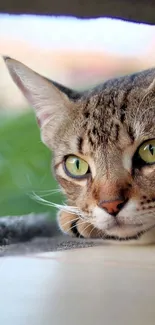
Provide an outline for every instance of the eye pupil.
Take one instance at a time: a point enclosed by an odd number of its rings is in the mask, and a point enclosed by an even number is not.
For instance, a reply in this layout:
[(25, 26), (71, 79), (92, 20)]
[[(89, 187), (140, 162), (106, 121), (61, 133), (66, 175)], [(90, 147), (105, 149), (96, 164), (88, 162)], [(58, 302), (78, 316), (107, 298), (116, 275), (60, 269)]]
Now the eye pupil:
[(150, 143), (149, 148), (149, 150), (153, 157), (154, 153), (154, 148)]
[(80, 162), (77, 158), (76, 162), (76, 166), (79, 171), (80, 163)]

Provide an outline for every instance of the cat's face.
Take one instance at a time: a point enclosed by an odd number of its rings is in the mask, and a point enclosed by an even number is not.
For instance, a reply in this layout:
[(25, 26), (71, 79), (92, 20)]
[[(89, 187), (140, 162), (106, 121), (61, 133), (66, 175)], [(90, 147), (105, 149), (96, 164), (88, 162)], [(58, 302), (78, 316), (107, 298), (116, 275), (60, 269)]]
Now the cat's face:
[(144, 233), (155, 227), (155, 91), (154, 81), (155, 70), (146, 71), (135, 75), (109, 81), (93, 90), (80, 94), (70, 91), (55, 83), (50, 82), (15, 60), (7, 59), (6, 62), (13, 79), (36, 110), (37, 119), (41, 128), (42, 140), (53, 152), (53, 170), (60, 185), (68, 200), (67, 205), (59, 214), (59, 223), (62, 230), (68, 233), (72, 233), (86, 237), (98, 237), (118, 239), (130, 239), (137, 238)]

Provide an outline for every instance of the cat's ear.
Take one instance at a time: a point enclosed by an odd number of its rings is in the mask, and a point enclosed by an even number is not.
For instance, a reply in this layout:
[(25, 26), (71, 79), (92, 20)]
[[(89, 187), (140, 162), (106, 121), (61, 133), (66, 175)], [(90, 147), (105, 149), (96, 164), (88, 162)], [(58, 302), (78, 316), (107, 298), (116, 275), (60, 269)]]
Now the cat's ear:
[(68, 116), (73, 105), (73, 101), (78, 98), (79, 94), (77, 94), (69, 89), (55, 82), (53, 82), (43, 77), (26, 66), (20, 62), (8, 57), (4, 57), (4, 60), (11, 76), (16, 84), (22, 92), (30, 104), (35, 110), (38, 123), (41, 129), (41, 133), (43, 142), (48, 145), (48, 140), (44, 131), (50, 124), (51, 138), (62, 121)]

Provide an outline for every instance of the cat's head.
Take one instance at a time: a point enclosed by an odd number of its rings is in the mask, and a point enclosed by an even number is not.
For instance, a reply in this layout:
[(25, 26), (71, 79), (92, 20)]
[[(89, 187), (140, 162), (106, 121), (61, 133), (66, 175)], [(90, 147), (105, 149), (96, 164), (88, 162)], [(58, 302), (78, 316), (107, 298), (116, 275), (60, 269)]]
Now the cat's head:
[(150, 70), (106, 82), (91, 90), (81, 93), (75, 92), (41, 76), (16, 60), (5, 58), (6, 64), (13, 79), (35, 110), (41, 133), (42, 140), (53, 152), (53, 167), (55, 175), (63, 191), (66, 195), (69, 207), (64, 209), (59, 218), (61, 227), (64, 231), (79, 234), (85, 237), (93, 236), (97, 237), (127, 239), (136, 238), (155, 226), (155, 82), (155, 69)]

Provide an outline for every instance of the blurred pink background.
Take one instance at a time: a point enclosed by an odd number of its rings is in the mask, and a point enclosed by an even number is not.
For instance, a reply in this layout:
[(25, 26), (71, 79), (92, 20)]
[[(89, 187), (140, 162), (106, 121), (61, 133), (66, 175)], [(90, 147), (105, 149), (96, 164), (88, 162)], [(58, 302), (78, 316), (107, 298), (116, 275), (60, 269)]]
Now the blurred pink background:
[[(0, 15), (0, 54), (8, 55), (21, 61), (38, 72), (50, 78), (63, 84), (74, 88), (81, 89), (87, 88), (112, 77), (122, 75), (154, 66), (155, 58), (155, 30), (154, 26), (141, 25), (109, 19), (104, 19), (89, 21), (80, 21), (76, 19), (67, 20), (59, 18), (48, 18), (48, 26), (46, 18), (36, 17), (20, 17), (4, 16)], [(0, 107), (1, 111), (21, 111), (28, 108), (26, 101), (12, 81), (1, 58), (0, 59)]]

